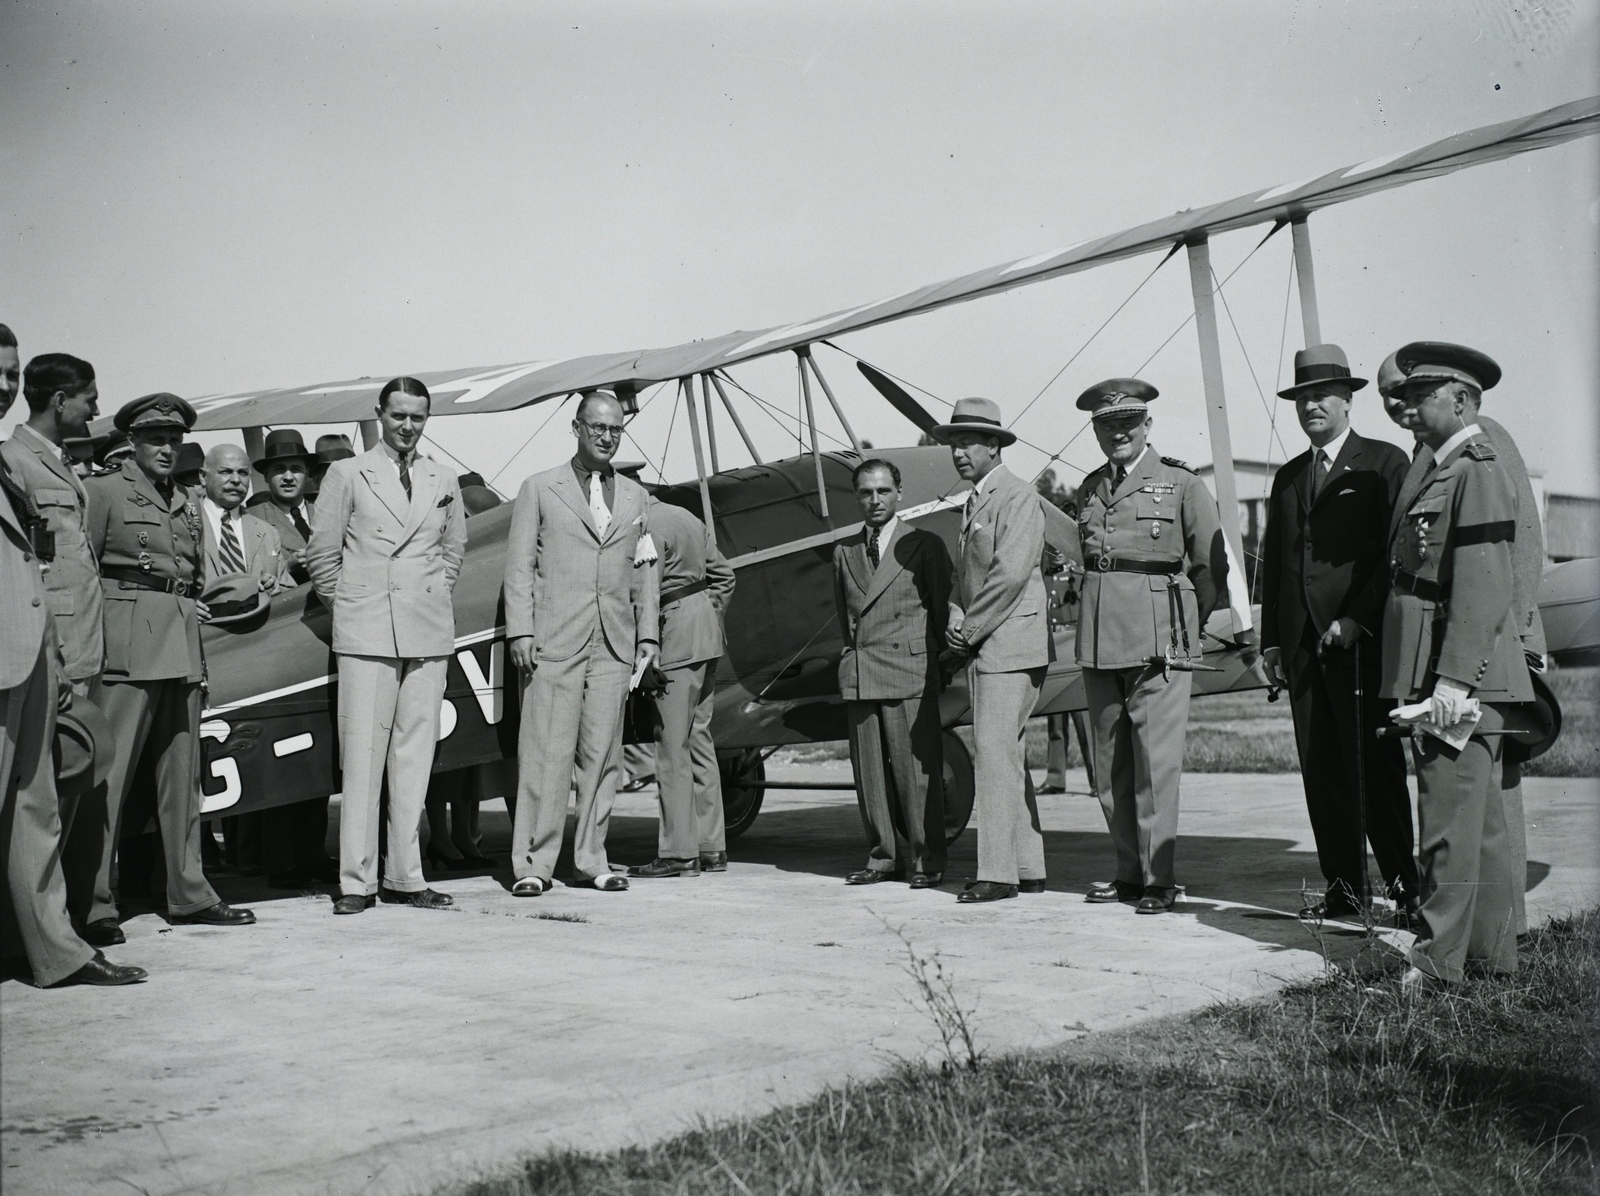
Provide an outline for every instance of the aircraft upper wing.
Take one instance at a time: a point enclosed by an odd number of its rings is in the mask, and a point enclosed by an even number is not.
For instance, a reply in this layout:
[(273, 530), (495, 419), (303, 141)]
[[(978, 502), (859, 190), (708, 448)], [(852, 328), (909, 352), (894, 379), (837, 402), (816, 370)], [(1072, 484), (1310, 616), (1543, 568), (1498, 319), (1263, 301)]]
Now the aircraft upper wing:
[[(1600, 97), (1591, 97), (1526, 117), (1457, 134), (1413, 151), (1390, 155), (1198, 209), (1191, 209), (1117, 233), (969, 274), (811, 320), (759, 331), (741, 331), (667, 348), (417, 374), (433, 391), (435, 416), (507, 410), (594, 387), (642, 386), (730, 365), (868, 327), (1179, 244), (1206, 235), (1288, 220), (1350, 199), (1600, 132)], [(263, 425), (342, 423), (370, 417), (384, 375), (302, 387), (211, 396), (195, 400), (200, 430)]]

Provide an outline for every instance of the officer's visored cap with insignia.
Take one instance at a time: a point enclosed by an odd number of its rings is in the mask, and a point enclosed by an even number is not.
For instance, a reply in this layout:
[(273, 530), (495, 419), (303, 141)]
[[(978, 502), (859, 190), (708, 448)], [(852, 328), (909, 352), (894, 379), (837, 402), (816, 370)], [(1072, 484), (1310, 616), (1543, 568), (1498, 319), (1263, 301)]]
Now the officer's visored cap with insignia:
[(1092, 412), (1091, 418), (1096, 421), (1134, 414), (1146, 415), (1146, 405), (1158, 397), (1160, 392), (1153, 386), (1136, 378), (1114, 378), (1100, 382), (1084, 391), (1076, 401), (1077, 409)]
[(114, 427), (125, 432), (171, 427), (186, 431), (192, 427), (197, 417), (195, 410), (187, 401), (173, 394), (162, 392), (135, 399), (123, 406), (114, 417)]
[(1395, 354), (1396, 363), (1408, 381), (1430, 379), (1461, 381), (1480, 390), (1492, 389), (1499, 381), (1503, 373), (1498, 364), (1485, 354), (1465, 346), (1443, 342), (1418, 341), (1402, 346)]
[(930, 429), (931, 435), (946, 443), (951, 435), (962, 432), (977, 432), (996, 437), (1002, 446), (1011, 445), (1018, 437), (1003, 425), (1001, 409), (998, 403), (991, 399), (979, 397), (970, 397), (957, 400), (947, 423), (937, 425)]
[(1397, 353), (1391, 353), (1380, 366), (1376, 378), (1376, 384), (1380, 394), (1387, 398), (1395, 397), (1403, 390), (1406, 380), (1406, 376), (1397, 363)]
[(1295, 380), (1293, 385), (1278, 392), (1279, 398), (1294, 399), (1311, 388), (1332, 383), (1347, 385), (1352, 392), (1364, 388), (1368, 383), (1367, 379), (1352, 376), (1345, 353), (1340, 346), (1332, 344), (1314, 345), (1297, 351), (1294, 358)]

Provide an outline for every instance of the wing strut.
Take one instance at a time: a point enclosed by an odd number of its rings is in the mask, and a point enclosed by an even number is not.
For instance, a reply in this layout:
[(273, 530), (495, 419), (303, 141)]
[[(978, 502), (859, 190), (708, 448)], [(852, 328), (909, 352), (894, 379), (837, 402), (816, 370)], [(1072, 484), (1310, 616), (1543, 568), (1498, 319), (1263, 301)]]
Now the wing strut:
[(820, 456), (817, 425), (815, 420), (809, 372), (806, 367), (806, 359), (809, 354), (809, 346), (803, 345), (795, 349), (799, 376), (815, 469), (821, 517), (831, 526), (832, 522), (828, 506), (823, 469)]
[(1239, 526), (1239, 509), (1220, 352), (1208, 237), (1201, 235), (1186, 242), (1207, 412), (1209, 441), (1212, 448), (1215, 489), (1224, 535), (1231, 558), (1229, 573), (1229, 600), (1235, 638), (1252, 626), (1246, 590), (1242, 605), (1238, 600), (1242, 585), (1241, 563), (1245, 560)]
[[(706, 381), (707, 375), (701, 374), (700, 381), (706, 427), (706, 433), (711, 465), (711, 473), (721, 473), (714, 422), (710, 383)], [(691, 379), (690, 386), (692, 391), (693, 383)]]
[(692, 377), (680, 378), (680, 393), (684, 401), (687, 412), (702, 504), (703, 519), (708, 529), (714, 531), (713, 515), (699, 425), (695, 394)]
[(855, 451), (859, 452), (863, 449), (861, 443), (854, 431), (821, 371), (814, 356), (810, 352), (810, 347), (806, 346), (801, 352), (802, 359), (810, 368), (827, 397)]
[(1321, 331), (1308, 226), (1308, 216), (1303, 215), (1291, 221), (1295, 267), (1298, 284), (1304, 335), (1306, 348), (1323, 343)]
[(723, 405), (739, 433), (755, 464), (759, 465), (763, 464), (763, 460), (746, 428), (727, 395), (721, 380), (715, 372), (707, 372), (702, 378), (709, 378), (721, 399)]

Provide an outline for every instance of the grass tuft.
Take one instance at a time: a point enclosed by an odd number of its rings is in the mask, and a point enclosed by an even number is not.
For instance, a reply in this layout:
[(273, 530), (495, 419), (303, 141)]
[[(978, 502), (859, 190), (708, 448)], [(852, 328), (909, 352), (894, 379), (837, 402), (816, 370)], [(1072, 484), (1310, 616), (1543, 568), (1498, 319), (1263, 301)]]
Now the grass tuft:
[(527, 1161), (512, 1174), (446, 1189), (455, 1196), (662, 1196), (688, 1192), (751, 1196), (827, 1196), (851, 1193), (1210, 1193), (1251, 1194), (1368, 1192), (1593, 1193), (1600, 1133), (1596, 1005), (1600, 987), (1600, 913), (1593, 912), (1536, 929), (1522, 945), (1522, 970), (1514, 976), (1475, 979), (1450, 992), (1413, 1000), (1398, 995), (1399, 960), (1374, 951), (1265, 1002), (1224, 1004), (1195, 1016), (1114, 1035), (1091, 1036), (1058, 1050), (952, 1062), (949, 1042), (943, 1066), (904, 1062), (879, 1080), (829, 1089), (805, 1104), (690, 1132), (662, 1143), (599, 1154), (555, 1150)]

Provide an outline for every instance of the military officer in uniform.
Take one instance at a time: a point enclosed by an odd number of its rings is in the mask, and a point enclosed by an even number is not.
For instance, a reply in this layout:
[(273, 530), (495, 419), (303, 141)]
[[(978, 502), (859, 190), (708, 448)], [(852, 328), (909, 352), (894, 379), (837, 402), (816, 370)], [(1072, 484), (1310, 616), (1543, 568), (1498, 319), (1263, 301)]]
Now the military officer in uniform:
[[(1418, 780), (1419, 855), (1422, 877), (1421, 923), (1402, 987), (1411, 991), (1462, 980), (1468, 962), (1495, 972), (1513, 972), (1517, 965), (1513, 891), (1524, 879), (1513, 875), (1513, 851), (1501, 789), (1503, 736), (1509, 705), (1532, 700), (1533, 691), (1519, 636), (1513, 563), (1518, 513), (1517, 487), (1474, 415), (1482, 392), (1498, 383), (1502, 371), (1488, 356), (1460, 345), (1415, 341), (1396, 352), (1396, 363), (1407, 378), (1402, 392), (1407, 424), (1431, 452), (1431, 461), (1403, 492), (1390, 527), (1391, 589), (1384, 615), (1384, 697), (1429, 705), (1412, 745)], [(1470, 716), (1474, 700), (1481, 715), (1473, 736), (1458, 750), (1425, 728), (1448, 729)]]
[(114, 762), (106, 786), (83, 798), (65, 852), (69, 907), (84, 939), (97, 947), (123, 942), (110, 883), (123, 803), (143, 751), (154, 755), (158, 818), (167, 866), (167, 902), (170, 921), (232, 927), (255, 922), (254, 913), (223, 904), (202, 873), (200, 849), (200, 789), (196, 773), (203, 670), (199, 626), (205, 612), (197, 597), (201, 583), (203, 540), (199, 495), (174, 484), (171, 477), (183, 435), (196, 419), (193, 407), (175, 395), (160, 393), (131, 401), (114, 418), (133, 444), (133, 457), (115, 472), (88, 480), (88, 536), (100, 568), (104, 614), (105, 670), (91, 695), (112, 726)]
[(1116, 879), (1091, 885), (1086, 899), (1093, 903), (1133, 901), (1142, 915), (1170, 911), (1177, 896), (1174, 867), (1180, 781), (1193, 666), (1202, 656), (1201, 634), (1208, 616), (1226, 590), (1227, 558), (1215, 500), (1195, 471), (1179, 460), (1160, 456), (1147, 442), (1152, 424), (1147, 405), (1159, 392), (1141, 379), (1111, 379), (1085, 390), (1076, 405), (1089, 413), (1107, 463), (1085, 477), (1077, 497), (1084, 572), (1075, 654), (1083, 671), (1093, 735), (1095, 773), (1103, 810), (1116, 851)]

